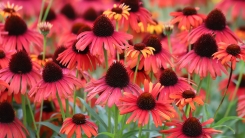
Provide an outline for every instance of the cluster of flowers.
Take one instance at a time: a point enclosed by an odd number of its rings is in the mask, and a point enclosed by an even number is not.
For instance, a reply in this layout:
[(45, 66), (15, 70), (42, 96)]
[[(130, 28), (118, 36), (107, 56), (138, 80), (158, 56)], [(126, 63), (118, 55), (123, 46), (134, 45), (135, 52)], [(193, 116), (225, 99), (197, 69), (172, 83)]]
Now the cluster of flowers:
[[(206, 15), (198, 13), (199, 8), (193, 6), (196, 0), (171, 0), (167, 2), (162, 0), (150, 0), (151, 4), (156, 4), (161, 7), (171, 6), (178, 2), (190, 5), (180, 10), (169, 14), (173, 17), (168, 24), (161, 23), (146, 9), (140, 0), (122, 0), (118, 1), (102, 0), (91, 1), (63, 0), (48, 1), (34, 0), (24, 1), (12, 0), (1, 3), (0, 12), (2, 18), (0, 26), (0, 138), (5, 137), (25, 138), (29, 133), (26, 128), (33, 127), (36, 137), (46, 136), (51, 137), (54, 133), (40, 124), (40, 123), (51, 118), (56, 118), (51, 123), (60, 126), (59, 134), (66, 134), (69, 138), (74, 135), (79, 138), (84, 135), (88, 137), (97, 136), (100, 131), (97, 124), (89, 119), (90, 111), (86, 115), (76, 108), (85, 108), (79, 99), (87, 100), (91, 107), (98, 104), (108, 111), (108, 128), (111, 124), (111, 110), (115, 108), (115, 116), (114, 121), (115, 129), (114, 137), (123, 137), (116, 130), (119, 129), (117, 114), (124, 115), (127, 120), (121, 123), (132, 124), (137, 121), (139, 129), (138, 137), (142, 137), (142, 127), (153, 123), (162, 135), (168, 134), (170, 138), (178, 137), (187, 138), (191, 137), (200, 138), (209, 138), (214, 134), (223, 132), (204, 126), (212, 123), (215, 119), (211, 118), (203, 122), (192, 114), (197, 110), (196, 105), (202, 105), (210, 99), (210, 92), (202, 92), (201, 85), (202, 80), (211, 76), (213, 80), (224, 74), (229, 75), (228, 79), (221, 82), (221, 89), (227, 89), (223, 92), (223, 99), (229, 93), (229, 100), (233, 100), (239, 95), (237, 110), (239, 116), (244, 117), (245, 111), (244, 105), (245, 101), (244, 88), (245, 77), (241, 75), (237, 76), (232, 76), (238, 61), (243, 62), (245, 57), (245, 45), (242, 41), (245, 37), (245, 30), (241, 28), (234, 33), (227, 24), (225, 15), (219, 8), (224, 7), (224, 12), (228, 10), (230, 5), (234, 4), (237, 10), (245, 5), (245, 1), (224, 0), (214, 9)], [(22, 112), (21, 116), (22, 122), (17, 118), (13, 105), (21, 105)], [(238, 92), (233, 92), (237, 84), (230, 81), (240, 79)], [(235, 10), (232, 14), (233, 20), (238, 17), (239, 11)], [(194, 77), (200, 78), (200, 84), (196, 84)], [(207, 0), (201, 0), (199, 4), (207, 4)], [(31, 120), (27, 121), (27, 114), (31, 114)], [(88, 6), (92, 7), (81, 10), (81, 6)], [(97, 75), (101, 69), (103, 73), (102, 77)], [(241, 9), (243, 16), (245, 20), (245, 10)], [(94, 80), (93, 75), (99, 78)], [(222, 100), (216, 112), (222, 104)], [(230, 74), (226, 73), (230, 70)]]

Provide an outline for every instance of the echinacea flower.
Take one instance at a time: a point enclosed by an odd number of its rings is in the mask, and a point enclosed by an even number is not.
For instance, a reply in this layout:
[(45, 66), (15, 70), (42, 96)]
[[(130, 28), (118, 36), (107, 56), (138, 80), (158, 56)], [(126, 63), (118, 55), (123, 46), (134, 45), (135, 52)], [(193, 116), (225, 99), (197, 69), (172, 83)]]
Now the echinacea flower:
[(0, 11), (1, 9), (0, 14), (1, 15), (5, 18), (12, 15), (19, 15), (18, 11), (22, 9), (22, 6), (15, 5), (14, 3), (10, 3), (9, 1), (6, 3), (4, 3), (0, 4)]
[(109, 106), (107, 107), (112, 107), (114, 104), (118, 105), (120, 103), (119, 99), (122, 95), (122, 90), (125, 91), (135, 93), (135, 94), (139, 92), (140, 88), (136, 85), (131, 82), (126, 69), (125, 69), (124, 65), (119, 62), (114, 62), (109, 68), (106, 74), (106, 75), (99, 79), (91, 82), (87, 84), (87, 86), (85, 88), (85, 92), (88, 92), (88, 100), (90, 100), (96, 96), (98, 94), (99, 96), (97, 100), (96, 99), (96, 104), (107, 105)]
[(222, 131), (216, 130), (212, 128), (207, 128), (203, 126), (210, 124), (215, 120), (212, 118), (210, 118), (210, 119), (206, 121), (201, 123), (198, 118), (192, 116), (192, 114), (191, 112), (188, 118), (184, 115), (183, 117), (183, 121), (179, 120), (173, 120), (170, 122), (164, 123), (168, 126), (175, 126), (175, 128), (171, 128), (168, 130), (161, 130), (160, 133), (169, 134), (168, 138), (178, 138), (176, 137), (185, 138), (211, 138), (211, 137), (213, 134), (222, 133)]
[[(143, 67), (140, 71), (139, 68), (136, 75), (136, 79), (135, 82), (138, 86), (142, 86), (140, 85), (143, 84), (145, 79), (150, 80), (150, 78), (148, 74), (145, 73), (147, 72), (145, 72)], [(132, 67), (127, 66), (129, 67), (126, 68), (129, 75), (130, 81), (133, 82), (134, 80), (134, 76), (136, 67), (130, 68)]]
[[(236, 110), (239, 117), (241, 117), (245, 118), (245, 105), (244, 107), (245, 103), (245, 94), (244, 93), (238, 97), (237, 105), (237, 109)], [(244, 119), (243, 122), (245, 122)]]
[(94, 23), (92, 30), (93, 31), (86, 31), (79, 34), (77, 38), (78, 40), (78, 42), (76, 44), (76, 48), (79, 50), (83, 51), (89, 44), (89, 49), (92, 55), (98, 55), (102, 57), (103, 57), (103, 48), (109, 52), (111, 56), (111, 57), (115, 57), (116, 50), (120, 53), (122, 52), (122, 48), (123, 50), (128, 44), (127, 40), (133, 39), (132, 38), (133, 36), (129, 34), (123, 33), (125, 32), (120, 32), (114, 31), (114, 27), (112, 23), (109, 19), (109, 18), (104, 15), (102, 15), (98, 17)]
[(231, 9), (231, 16), (233, 20), (237, 19), (237, 18), (239, 15), (240, 13), (240, 18), (241, 16), (244, 20), (245, 18), (245, 11), (244, 9), (245, 5), (245, 1), (243, 0), (223, 0), (219, 3), (218, 3), (216, 7), (220, 9), (226, 13), (228, 13), (229, 9)]
[(50, 55), (45, 55), (45, 59), (43, 61), (43, 54), (38, 54), (40, 55), (35, 54), (31, 54), (30, 57), (33, 63), (34, 62), (38, 64), (38, 65), (43, 66), (47, 63), (45, 62), (52, 61), (52, 55), (48, 54)]
[(40, 77), (40, 75), (38, 69), (39, 69), (38, 66), (32, 63), (30, 58), (26, 52), (27, 51), (20, 51), (12, 55), (12, 56), (10, 60), (9, 65), (8, 67), (0, 70), (0, 78), (10, 84), (10, 88), (12, 88), (8, 90), (9, 94), (13, 94), (11, 93), (18, 94), (18, 93), (25, 94), (27, 91), (28, 87), (32, 87), (33, 86), (39, 81)]
[(52, 57), (52, 61), (58, 65), (63, 69), (67, 69), (67, 65), (63, 65), (63, 64), (59, 62), (61, 61), (57, 59), (59, 55), (60, 54), (66, 50), (68, 48), (64, 46), (60, 46), (57, 48), (56, 49)]
[(214, 53), (218, 51), (218, 46), (215, 39), (213, 38), (212, 34), (202, 34), (194, 44), (193, 49), (186, 54), (181, 57), (180, 58), (178, 61), (179, 69), (186, 67), (189, 73), (193, 73), (194, 72), (200, 76), (202, 78), (206, 77), (208, 74), (209, 72), (212, 78), (216, 78), (216, 76), (221, 76), (221, 71), (225, 72), (223, 73), (227, 73), (227, 72), (224, 67), (217, 59), (213, 59), (212, 56)]
[(88, 121), (88, 116), (84, 115), (80, 113), (72, 115), (72, 118), (67, 118), (65, 119), (61, 128), (60, 131), (61, 134), (66, 134), (68, 138), (70, 138), (75, 134), (76, 134), (76, 138), (82, 138), (82, 131), (84, 132), (87, 137), (91, 138), (93, 136), (97, 136), (98, 132), (98, 126), (93, 122), (89, 120)]
[(142, 43), (136, 43), (138, 44), (134, 44), (134, 46), (130, 46), (127, 50), (126, 58), (127, 57), (134, 59), (137, 59), (140, 53), (141, 54), (142, 54), (144, 58), (148, 57), (149, 55), (153, 55), (153, 51), (156, 50), (152, 47), (147, 47), (146, 44)]
[(151, 15), (148, 10), (144, 8), (141, 4), (139, 0), (121, 0), (120, 3), (123, 4), (128, 5), (131, 10), (129, 12), (128, 20), (125, 20), (124, 24), (125, 30), (128, 30), (130, 24), (130, 28), (137, 32), (140, 32), (140, 25), (139, 27), (138, 22), (141, 22), (143, 25), (144, 30), (147, 30), (147, 27), (148, 23), (155, 24), (151, 17)]
[(37, 25), (39, 29), (43, 35), (47, 35), (52, 27), (53, 25), (51, 23), (47, 22), (39, 22), (41, 23), (37, 23), (39, 24)]
[(221, 42), (218, 44), (218, 48), (219, 50), (215, 53), (213, 54), (213, 58), (216, 58), (221, 61), (222, 64), (228, 64), (226, 63), (231, 62), (231, 66), (233, 70), (235, 70), (236, 64), (237, 61), (241, 60), (245, 60), (245, 46), (240, 46), (237, 44), (229, 44)]
[(175, 18), (171, 20), (171, 24), (173, 24), (178, 23), (178, 27), (179, 29), (183, 29), (190, 30), (197, 27), (201, 24), (202, 24), (204, 20), (206, 17), (206, 15), (197, 13), (197, 10), (199, 10), (199, 8), (187, 7), (186, 7), (180, 12), (172, 12), (169, 14)]
[(5, 50), (4, 48), (0, 48), (0, 69), (8, 67), (8, 65), (12, 55), (14, 54), (14, 51), (12, 50)]
[(183, 109), (187, 104), (190, 105), (191, 109), (194, 111), (196, 108), (194, 104), (195, 103), (199, 104), (200, 105), (204, 105), (204, 103), (201, 97), (201, 96), (196, 95), (196, 92), (192, 90), (186, 90), (184, 91), (174, 92), (170, 94), (169, 98), (170, 96), (170, 98), (175, 100), (176, 101), (176, 105), (181, 109), (179, 110), (183, 110)]
[(215, 39), (217, 42), (217, 43), (221, 42), (230, 43), (237, 43), (242, 41), (232, 32), (232, 31), (226, 24), (226, 18), (222, 12), (218, 9), (214, 9), (214, 10), (210, 12), (204, 22), (204, 23), (192, 30), (189, 34), (189, 39), (191, 44), (195, 42), (200, 36), (204, 34), (211, 33), (215, 34)]
[(60, 98), (65, 98), (66, 100), (69, 96), (73, 95), (73, 93), (76, 87), (81, 87), (81, 81), (76, 78), (73, 75), (69, 74), (64, 74), (61, 68), (55, 63), (51, 61), (46, 63), (44, 68), (42, 72), (42, 78), (34, 87), (33, 86), (29, 92), (30, 97), (34, 97), (34, 102), (40, 102), (43, 100), (52, 99), (56, 99), (56, 93), (58, 94)]
[[(66, 2), (66, 5), (65, 3), (61, 9), (60, 8), (60, 13), (64, 15), (68, 20), (72, 21), (76, 19), (77, 18), (77, 14), (73, 6), (73, 4), (77, 4), (76, 3), (69, 1), (70, 2)], [(62, 1), (63, 2), (60, 1), (58, 2), (57, 3), (57, 4), (60, 3), (64, 2)]]
[[(149, 74), (151, 70), (154, 73), (158, 72), (158, 71), (161, 67), (166, 68), (168, 68), (168, 65), (173, 66), (173, 62), (172, 64), (171, 59), (172, 55), (170, 54), (168, 50), (164, 49), (158, 36), (156, 35), (151, 35), (147, 37), (146, 37), (143, 42), (147, 47), (152, 47), (156, 50), (154, 50), (152, 55), (150, 55), (144, 59), (146, 60), (142, 61), (144, 62), (144, 67), (145, 71)], [(139, 69), (141, 69), (140, 67)]]
[(7, 137), (10, 138), (10, 137), (17, 138), (26, 138), (29, 134), (27, 130), (21, 122), (21, 121), (18, 120), (18, 118), (16, 118), (14, 109), (13, 108), (10, 103), (6, 102), (1, 102), (0, 105), (0, 130), (2, 130), (0, 134), (0, 137), (3, 138)]
[(10, 15), (6, 20), (4, 26), (4, 31), (7, 31), (8, 33), (9, 34), (5, 35), (2, 36), (3, 42), (2, 44), (6, 50), (15, 50), (19, 51), (22, 50), (26, 50), (29, 54), (30, 48), (30, 44), (33, 43), (40, 47), (42, 46), (42, 35), (39, 33), (35, 31), (28, 29), (27, 25), (24, 20), (20, 17), (15, 15)]
[(119, 4), (121, 5), (114, 4), (112, 9), (111, 10), (107, 10), (103, 12), (104, 15), (108, 15), (106, 16), (113, 21), (114, 20), (118, 22), (119, 24), (120, 25), (124, 25), (122, 24), (126, 21), (124, 20), (128, 20), (129, 13), (130, 9), (129, 6), (128, 6), (124, 4)]
[(162, 126), (162, 122), (166, 120), (169, 120), (174, 117), (175, 110), (174, 109), (171, 105), (171, 101), (168, 100), (164, 101), (160, 100), (156, 100), (157, 97), (159, 92), (163, 88), (159, 82), (155, 85), (153, 85), (153, 83), (146, 80), (145, 79), (144, 86), (144, 91), (140, 90), (138, 94), (132, 94), (131, 92), (127, 92), (127, 91), (123, 93), (124, 96), (119, 100), (123, 102), (119, 107), (120, 113), (121, 115), (129, 113), (133, 113), (132, 114), (125, 123), (129, 124), (133, 119), (135, 123), (136, 120), (138, 120), (138, 126), (143, 126), (148, 124), (149, 123), (150, 113), (152, 116), (153, 120), (156, 127), (161, 126)]
[(240, 39), (245, 40), (245, 26), (241, 26), (237, 28), (234, 32)]
[[(171, 69), (167, 68), (168, 69), (164, 69), (161, 74), (159, 79), (159, 83), (163, 86), (164, 86), (163, 90), (162, 88), (159, 94), (159, 99), (162, 100), (170, 99), (169, 96), (170, 94), (174, 94), (179, 91), (189, 90), (193, 90), (192, 86), (189, 84), (187, 79), (182, 77), (178, 77), (175, 72)], [(194, 82), (190, 81), (191, 84), (194, 84)]]

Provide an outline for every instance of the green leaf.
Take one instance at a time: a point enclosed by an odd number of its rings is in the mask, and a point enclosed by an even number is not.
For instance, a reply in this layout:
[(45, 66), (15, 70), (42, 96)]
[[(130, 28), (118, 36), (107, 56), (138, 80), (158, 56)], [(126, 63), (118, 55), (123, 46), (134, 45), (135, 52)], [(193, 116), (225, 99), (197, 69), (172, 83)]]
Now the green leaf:
[(227, 116), (229, 117), (225, 117), (220, 120), (213, 125), (213, 126), (217, 126), (221, 125), (226, 122), (230, 120), (235, 120), (236, 119), (241, 120), (245, 120), (245, 119), (240, 117), (234, 116)]
[[(131, 137), (131, 136), (136, 134), (140, 131), (138, 130), (132, 130), (134, 131), (130, 131), (122, 135), (124, 136), (121, 137), (126, 138)], [(151, 132), (153, 130), (143, 129), (142, 128), (142, 132)]]
[(221, 127), (225, 127), (229, 129), (234, 133), (232, 134), (235, 134), (235, 130), (230, 127), (226, 125), (220, 125), (212, 127), (214, 128)]
[[(58, 134), (59, 134), (60, 127), (56, 126), (49, 122), (37, 122), (37, 124), (40, 124), (48, 127), (54, 131)], [(62, 138), (66, 138), (66, 136), (65, 135), (61, 135)]]
[(112, 138), (114, 137), (114, 134), (107, 132), (102, 132), (98, 134), (98, 136), (101, 135), (106, 135)]
[(107, 126), (103, 120), (101, 119), (99, 115), (97, 115), (95, 111), (85, 102), (82, 98), (78, 97), (83, 104), (91, 115), (98, 121), (99, 121), (106, 130)]

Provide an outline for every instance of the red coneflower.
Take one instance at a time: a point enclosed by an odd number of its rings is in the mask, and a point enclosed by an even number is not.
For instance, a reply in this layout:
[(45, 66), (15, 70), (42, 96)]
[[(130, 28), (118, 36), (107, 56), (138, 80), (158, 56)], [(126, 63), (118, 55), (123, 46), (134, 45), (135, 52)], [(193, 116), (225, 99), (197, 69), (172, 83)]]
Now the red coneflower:
[(127, 92), (127, 91), (123, 93), (124, 96), (119, 100), (123, 102), (119, 107), (120, 113), (121, 115), (129, 113), (133, 113), (132, 114), (128, 119), (126, 122), (127, 124), (131, 122), (134, 118), (134, 121), (138, 120), (138, 126), (143, 126), (147, 124), (148, 124), (150, 115), (151, 114), (155, 125), (156, 127), (161, 126), (163, 121), (165, 120), (169, 120), (174, 117), (175, 110), (174, 109), (171, 105), (171, 101), (165, 100), (166, 101), (159, 100), (155, 100), (158, 95), (159, 91), (163, 88), (159, 82), (155, 85), (147, 80), (145, 80), (144, 85), (144, 91), (140, 90), (138, 94), (132, 94), (131, 92)]
[[(178, 77), (175, 72), (171, 69), (167, 68), (168, 69), (164, 69), (161, 74), (159, 79), (159, 83), (165, 87), (160, 91), (159, 95), (159, 99), (162, 100), (164, 100), (169, 99), (169, 95), (172, 94), (174, 94), (179, 91), (192, 90), (193, 90), (192, 86), (188, 83), (187, 79), (182, 77)], [(194, 84), (194, 82), (190, 81), (190, 83)]]
[(245, 1), (241, 0), (224, 0), (220, 2), (216, 7), (220, 9), (226, 13), (228, 13), (229, 9), (233, 9), (231, 11), (231, 15), (233, 19), (238, 19), (236, 18), (240, 15), (238, 14), (241, 14), (240, 18), (241, 16), (244, 20), (245, 18), (245, 11), (244, 9), (245, 5)]
[(212, 128), (205, 128), (204, 126), (212, 123), (215, 120), (212, 118), (202, 123), (197, 118), (192, 116), (192, 114), (191, 112), (188, 119), (184, 114), (183, 119), (183, 121), (177, 120), (173, 120), (170, 122), (164, 123), (168, 126), (175, 126), (175, 128), (172, 128), (168, 130), (162, 130), (160, 131), (161, 133), (170, 134), (169, 138), (174, 138), (178, 137), (183, 138), (211, 138), (211, 135), (218, 133), (222, 133), (222, 131), (216, 130)]
[(17, 94), (19, 93), (24, 94), (27, 92), (27, 88), (30, 86), (31, 87), (33, 86), (39, 81), (40, 77), (39, 70), (38, 66), (32, 63), (30, 58), (26, 52), (24, 51), (20, 51), (12, 55), (12, 56), (10, 60), (9, 65), (8, 67), (0, 70), (0, 78), (10, 84), (9, 94), (13, 94), (11, 93)]
[(64, 98), (66, 99), (73, 94), (74, 89), (77, 87), (81, 87), (81, 81), (76, 78), (73, 75), (69, 74), (64, 74), (61, 68), (55, 63), (51, 61), (49, 62), (47, 62), (42, 72), (42, 80), (40, 81), (33, 87), (31, 89), (28, 94), (32, 97), (34, 97), (34, 102), (41, 102), (42, 100), (46, 100), (50, 98), (52, 99), (56, 99), (56, 94), (57, 92), (60, 98)]
[(80, 113), (78, 114), (74, 114), (72, 118), (67, 118), (65, 119), (61, 128), (60, 133), (65, 134), (66, 134), (68, 138), (70, 138), (74, 135), (75, 133), (77, 138), (82, 138), (82, 132), (80, 131), (83, 131), (87, 137), (91, 138), (93, 136), (97, 136), (98, 132), (98, 128), (96, 124), (87, 119), (89, 118), (89, 117)]
[(23, 125), (15, 116), (14, 110), (10, 103), (6, 102), (1, 102), (0, 105), (0, 130), (2, 130), (0, 134), (0, 137), (3, 138), (7, 137), (10, 138), (10, 137), (17, 138), (26, 138), (29, 134), (27, 130)]
[(116, 50), (120, 53), (122, 52), (122, 48), (123, 50), (128, 44), (127, 40), (133, 39), (132, 38), (133, 36), (132, 35), (121, 32), (118, 32), (114, 31), (114, 27), (109, 18), (104, 15), (102, 15), (98, 17), (94, 23), (92, 30), (93, 31), (86, 31), (79, 34), (77, 40), (78, 38), (78, 42), (76, 44), (76, 48), (79, 50), (83, 51), (89, 44), (89, 49), (92, 55), (98, 55), (102, 57), (103, 57), (103, 48), (106, 48), (104, 49), (110, 52), (111, 57), (115, 57)]
[(139, 92), (140, 88), (136, 85), (131, 82), (127, 71), (124, 66), (119, 62), (114, 62), (110, 67), (107, 72), (106, 75), (99, 79), (91, 82), (87, 84), (87, 85), (85, 88), (85, 92), (88, 92), (88, 100), (90, 100), (98, 94), (99, 95), (100, 95), (96, 101), (96, 104), (107, 105), (111, 108), (114, 104), (118, 105), (120, 103), (119, 99), (122, 95), (122, 94), (121, 90), (134, 93), (136, 94)]
[(238, 59), (245, 60), (245, 46), (240, 46), (237, 44), (229, 44), (221, 42), (217, 45), (219, 46), (218, 49), (219, 49), (218, 52), (217, 52), (213, 54), (213, 58), (216, 58), (221, 61), (222, 64), (228, 64), (226, 63), (231, 62), (232, 68), (234, 71), (235, 69), (237, 60), (238, 61), (240, 60)]
[(192, 90), (184, 90), (186, 91), (182, 91), (171, 93), (169, 97), (172, 99), (176, 100), (176, 105), (180, 108), (178, 109), (183, 110), (184, 106), (185, 107), (188, 103), (193, 111), (196, 109), (196, 108), (194, 104), (194, 102), (195, 102), (200, 105), (204, 105), (204, 103), (201, 96), (197, 96), (196, 94), (197, 93)]
[(212, 56), (214, 53), (218, 51), (218, 47), (215, 40), (211, 34), (202, 34), (194, 44), (193, 49), (185, 55), (179, 58), (177, 65), (178, 63), (179, 65), (179, 69), (184, 68), (182, 67), (187, 67), (188, 72), (191, 73), (195, 72), (195, 73), (200, 75), (201, 78), (206, 77), (209, 72), (212, 78), (216, 78), (216, 76), (221, 76), (221, 71), (227, 73), (227, 72), (224, 67), (217, 59), (213, 59)]
[(217, 42), (234, 43), (241, 42), (241, 41), (230, 29), (226, 24), (226, 18), (223, 13), (219, 10), (217, 9), (215, 9), (209, 13), (203, 24), (196, 28), (191, 31), (189, 35), (190, 43), (194, 43), (200, 36), (204, 34), (211, 33), (215, 34), (215, 38)]
[(197, 8), (190, 7), (186, 7), (180, 12), (172, 12), (169, 14), (175, 18), (171, 20), (171, 24), (175, 24), (178, 23), (178, 27), (179, 29), (183, 29), (190, 30), (197, 27), (201, 24), (202, 24), (204, 20), (206, 17), (206, 15), (202, 14), (198, 14), (197, 11), (198, 10), (200, 9), (196, 7)]
[(130, 29), (132, 29), (136, 31), (136, 32), (140, 32), (140, 26), (138, 24), (140, 21), (143, 25), (144, 30), (147, 30), (147, 27), (148, 23), (155, 24), (151, 17), (151, 15), (148, 10), (143, 7), (139, 1), (140, 0), (121, 0), (120, 3), (123, 4), (128, 5), (131, 10), (129, 12), (128, 20), (125, 20), (124, 24), (123, 24), (126, 30), (128, 30), (130, 24)]
[(28, 29), (27, 25), (24, 20), (20, 17), (16, 15), (12, 15), (8, 17), (5, 22), (3, 30), (8, 32), (8, 34), (2, 36), (3, 42), (2, 44), (6, 50), (15, 50), (19, 51), (22, 50), (26, 50), (29, 54), (30, 48), (30, 43), (32, 42), (36, 44), (37, 46), (41, 47), (42, 45), (42, 35), (39, 33), (35, 31), (31, 30)]
[(8, 65), (12, 55), (13, 55), (15, 51), (13, 50), (5, 50), (4, 48), (0, 48), (0, 68), (4, 68), (8, 67)]

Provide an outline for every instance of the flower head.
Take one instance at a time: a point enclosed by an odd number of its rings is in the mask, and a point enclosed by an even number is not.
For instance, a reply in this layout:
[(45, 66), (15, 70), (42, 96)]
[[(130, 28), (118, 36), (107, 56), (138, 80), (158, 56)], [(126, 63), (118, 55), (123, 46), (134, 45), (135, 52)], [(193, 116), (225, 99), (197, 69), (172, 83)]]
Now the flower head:
[(22, 9), (22, 6), (15, 5), (13, 2), (12, 4), (8, 1), (9, 2), (0, 4), (0, 10), (1, 8), (0, 14), (5, 18), (12, 15), (19, 15), (18, 12), (18, 11)]
[(129, 113), (133, 113), (132, 114), (125, 123), (129, 124), (133, 119), (135, 123), (136, 120), (138, 120), (138, 126), (143, 126), (147, 124), (148, 124), (149, 120), (150, 114), (152, 114), (153, 120), (156, 127), (161, 126), (163, 121), (165, 120), (169, 120), (174, 117), (175, 109), (171, 106), (170, 102), (172, 101), (168, 101), (156, 100), (157, 97), (159, 92), (163, 88), (159, 82), (155, 85), (149, 81), (145, 80), (144, 85), (144, 91), (140, 90), (138, 94), (133, 94), (129, 92), (124, 92), (124, 96), (119, 99), (123, 102), (119, 107), (120, 113), (121, 115)]
[(128, 20), (129, 13), (130, 9), (129, 6), (128, 6), (124, 4), (119, 4), (121, 5), (114, 4), (112, 9), (111, 10), (107, 10), (102, 13), (106, 15), (107, 15), (109, 19), (115, 20), (121, 22), (119, 21)]
[(75, 114), (71, 117), (73, 118), (66, 118), (64, 121), (60, 131), (61, 134), (66, 134), (68, 138), (71, 138), (75, 133), (77, 138), (81, 138), (82, 136), (82, 134), (81, 129), (84, 132), (87, 137), (97, 136), (98, 132), (98, 126), (94, 123), (89, 120), (88, 121), (88, 116), (84, 115), (80, 113), (79, 114)]
[(38, 25), (38, 27), (42, 34), (45, 36), (49, 33), (51, 28), (52, 28), (53, 25), (51, 23), (47, 22), (40, 22)]

